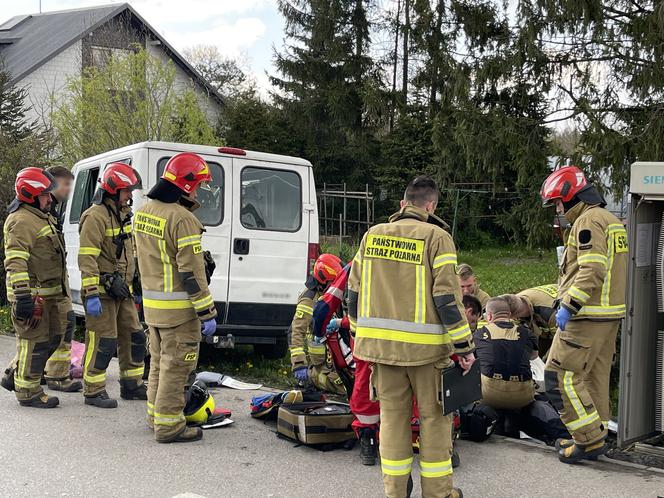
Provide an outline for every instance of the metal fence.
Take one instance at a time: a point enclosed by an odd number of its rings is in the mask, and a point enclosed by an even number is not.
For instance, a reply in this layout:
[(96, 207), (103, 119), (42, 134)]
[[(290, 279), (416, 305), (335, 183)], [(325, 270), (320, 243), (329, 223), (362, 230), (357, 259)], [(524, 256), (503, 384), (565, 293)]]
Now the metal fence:
[(325, 236), (335, 236), (341, 239), (348, 238), (358, 238), (374, 224), (374, 197), (367, 184), (364, 190), (349, 190), (347, 184), (342, 184), (323, 184), (323, 188), (317, 192), (321, 234)]

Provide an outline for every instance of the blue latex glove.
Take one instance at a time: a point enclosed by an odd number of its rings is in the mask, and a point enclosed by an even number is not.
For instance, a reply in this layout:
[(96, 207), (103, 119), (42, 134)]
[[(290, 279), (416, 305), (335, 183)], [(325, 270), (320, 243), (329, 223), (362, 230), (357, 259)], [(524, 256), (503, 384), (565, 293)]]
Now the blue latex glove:
[(86, 303), (85, 307), (86, 309), (86, 313), (93, 317), (97, 317), (101, 316), (102, 312), (102, 305), (99, 297), (96, 296), (86, 298)]
[(304, 366), (300, 366), (302, 367), (297, 367), (293, 372), (296, 379), (301, 382), (305, 382), (308, 378), (308, 367)]
[(341, 325), (341, 319), (336, 318), (338, 319), (331, 319), (326, 329), (326, 333), (329, 334), (336, 332), (340, 327)]
[(137, 304), (142, 304), (142, 295), (140, 295), (134, 294), (133, 297), (134, 303)]
[(216, 324), (216, 319), (212, 318), (207, 320), (202, 323), (202, 334), (205, 336), (209, 336), (213, 335), (216, 331), (217, 323)]
[(562, 305), (558, 310), (556, 314), (556, 323), (559, 329), (563, 331), (565, 330), (566, 325), (572, 316), (571, 312), (564, 307)]

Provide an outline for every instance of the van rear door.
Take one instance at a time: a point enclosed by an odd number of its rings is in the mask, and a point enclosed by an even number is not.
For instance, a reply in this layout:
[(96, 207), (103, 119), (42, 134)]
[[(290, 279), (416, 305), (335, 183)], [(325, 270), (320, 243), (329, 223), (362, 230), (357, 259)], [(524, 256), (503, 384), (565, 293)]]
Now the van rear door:
[(233, 325), (287, 327), (291, 322), (294, 305), (306, 279), (307, 267), (310, 215), (302, 208), (316, 202), (310, 196), (309, 167), (233, 158), (233, 213), (230, 267), (229, 304), (227, 323)]
[[(230, 191), (227, 187), (232, 182), (232, 163), (230, 158), (200, 154), (209, 165), (213, 179), (210, 185), (210, 190), (198, 189), (197, 201), (202, 205), (194, 213), (203, 224), (206, 231), (203, 236), (203, 248), (210, 251), (215, 262), (216, 268), (209, 287), (216, 305), (219, 323), (223, 323), (227, 308), (227, 300), (231, 222), (231, 204)], [(181, 151), (150, 149), (149, 157), (150, 171), (150, 186), (154, 185), (161, 176), (168, 160)]]

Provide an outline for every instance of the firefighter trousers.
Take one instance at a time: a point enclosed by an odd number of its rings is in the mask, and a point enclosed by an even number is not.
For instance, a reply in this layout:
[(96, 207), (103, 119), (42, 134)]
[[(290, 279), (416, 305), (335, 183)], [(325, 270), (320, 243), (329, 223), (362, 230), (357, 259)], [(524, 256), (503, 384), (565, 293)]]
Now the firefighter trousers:
[(46, 298), (43, 305), (42, 317), (37, 327), (31, 328), (26, 321), (17, 320), (12, 311), (12, 319), (17, 339), (17, 354), (15, 360), (15, 369), (14, 378), (16, 397), (19, 401), (26, 401), (39, 396), (44, 392), (40, 384), (42, 375), (48, 359), (61, 342), (63, 332), (58, 304), (59, 298)]
[(85, 396), (93, 396), (105, 390), (106, 386), (106, 371), (111, 360), (117, 351), (120, 370), (120, 380), (131, 384), (130, 388), (134, 388), (142, 384), (146, 351), (146, 340), (145, 333), (138, 319), (138, 315), (132, 299), (117, 300), (106, 296), (101, 296), (102, 313), (98, 318), (86, 314), (86, 351), (84, 359), (84, 370), (83, 375)]
[(355, 418), (352, 425), (354, 430), (358, 436), (361, 428), (368, 428), (378, 431), (378, 425), (380, 421), (380, 406), (378, 402), (371, 399), (371, 388), (370, 384), (371, 372), (371, 364), (358, 358), (354, 358), (355, 364), (355, 374), (353, 392), (350, 401), (350, 408)]
[(451, 416), (443, 415), (441, 406), (438, 401), (441, 379), (441, 371), (449, 362), (442, 361), (419, 366), (397, 366), (382, 364), (374, 364), (371, 383), (380, 404), (381, 435), (379, 445), (385, 493), (388, 498), (405, 498), (407, 493), (407, 484), (412, 468), (413, 458), (411, 424), (413, 400), (416, 396), (420, 419), (420, 473), (423, 498), (446, 498), (452, 491), (452, 463)]
[(147, 420), (150, 427), (154, 428), (155, 438), (159, 441), (170, 441), (176, 437), (185, 429), (186, 423), (183, 411), (185, 404), (185, 388), (189, 376), (194, 370), (197, 364), (201, 335), (201, 322), (196, 319), (171, 328), (150, 326), (150, 349), (151, 359), (148, 385)]
[(342, 380), (336, 371), (324, 363), (319, 365), (313, 365), (309, 367), (308, 375), (311, 382), (318, 390), (340, 395), (347, 395), (345, 387)]
[(71, 355), (71, 343), (73, 336), (75, 325), (75, 315), (72, 308), (71, 299), (67, 297), (58, 299), (58, 308), (62, 330), (64, 334), (58, 347), (48, 360), (45, 369), (45, 378), (48, 380), (64, 380), (70, 378)]
[(616, 320), (608, 321), (573, 320), (567, 323), (565, 331), (558, 330), (554, 338), (545, 369), (545, 384), (547, 395), (560, 414), (561, 419), (576, 442), (581, 445), (590, 445), (606, 437), (611, 413), (609, 391), (611, 365), (616, 348), (616, 338), (620, 322)]

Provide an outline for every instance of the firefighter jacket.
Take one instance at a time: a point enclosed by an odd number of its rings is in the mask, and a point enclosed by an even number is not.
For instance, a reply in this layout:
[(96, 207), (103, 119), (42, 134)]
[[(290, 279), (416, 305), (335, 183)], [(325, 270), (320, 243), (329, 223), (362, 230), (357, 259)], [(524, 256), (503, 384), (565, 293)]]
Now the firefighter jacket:
[(312, 278), (310, 278), (311, 283), (308, 282), (307, 288), (300, 294), (291, 326), (290, 333), (290, 344), (289, 348), (292, 368), (295, 369), (299, 367), (308, 366), (305, 345), (307, 343), (307, 348), (310, 355), (321, 356), (326, 356), (325, 344), (316, 344), (313, 342), (312, 331), (313, 309), (315, 304), (320, 297), (320, 293)]
[(130, 218), (131, 208), (123, 206), (118, 213), (115, 203), (109, 199), (104, 199), (101, 204), (94, 204), (82, 214), (79, 227), (80, 245), (78, 256), (79, 268), (81, 272), (81, 286), (84, 297), (106, 294), (100, 278), (106, 274), (111, 274), (117, 271), (128, 286), (131, 286), (135, 273), (134, 248)]
[(155, 327), (175, 327), (198, 317), (202, 322), (216, 317), (216, 308), (207, 284), (202, 244), (203, 226), (193, 213), (179, 203), (167, 203), (157, 200), (151, 200), (134, 215), (134, 235), (141, 277), (145, 318), (148, 324)]
[(475, 293), (474, 296), (475, 297), (479, 300), (483, 310), (486, 306), (487, 301), (492, 297), (486, 292), (481, 289), (480, 289), (478, 285)]
[(501, 321), (488, 324), (474, 332), (474, 340), (476, 347), (476, 354), (480, 363), (481, 373), (488, 378), (507, 381), (523, 382), (532, 379), (532, 373), (530, 359), (532, 352), (538, 350), (538, 340), (532, 331), (522, 325), (516, 325), (509, 321)]
[(564, 307), (572, 313), (573, 319), (614, 320), (622, 318), (625, 313), (625, 293), (628, 252), (627, 234), (623, 224), (607, 210), (597, 205), (590, 205), (580, 202), (565, 214), (566, 218), (572, 225), (567, 241), (560, 270), (558, 297)]
[(18, 208), (9, 214), (4, 225), (4, 240), (5, 256), (4, 265), (6, 273), (7, 295), (12, 303), (17, 295), (26, 294), (39, 295), (46, 298), (67, 296), (69, 292), (67, 278), (64, 243), (61, 235), (56, 229), (54, 217), (22, 202)]
[(407, 206), (390, 218), (389, 222), (372, 227), (365, 235), (353, 263), (349, 283), (349, 317), (356, 339), (354, 353), (356, 357), (370, 362), (404, 366), (424, 365), (446, 359), (454, 352), (464, 354), (474, 349), (470, 328), (465, 318), (465, 312), (461, 299), (461, 290), (455, 270), (457, 262), (456, 249), (443, 221), (414, 206)]
[(523, 318), (522, 322), (530, 328), (539, 337), (543, 334), (555, 334), (556, 326), (555, 313), (556, 315), (558, 286), (554, 284), (549, 284), (527, 289), (516, 295), (526, 300), (530, 309), (530, 316)]

